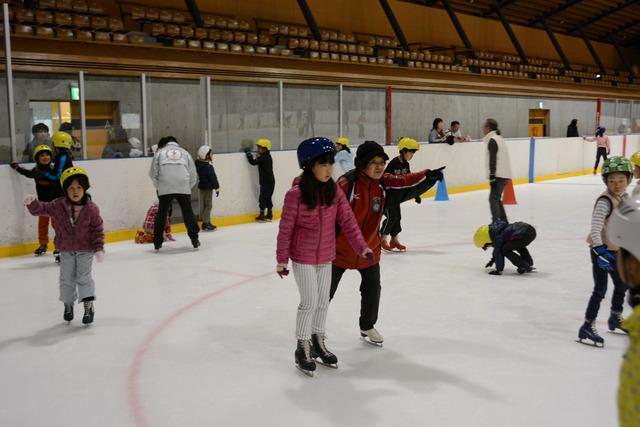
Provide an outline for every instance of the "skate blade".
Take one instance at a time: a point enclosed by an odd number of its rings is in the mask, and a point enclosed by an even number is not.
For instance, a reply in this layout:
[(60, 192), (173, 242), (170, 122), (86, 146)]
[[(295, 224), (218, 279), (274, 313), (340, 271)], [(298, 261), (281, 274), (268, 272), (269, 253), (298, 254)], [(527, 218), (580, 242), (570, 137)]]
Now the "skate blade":
[(628, 333), (618, 328), (617, 328), (613, 330), (608, 330), (609, 333), (615, 335), (619, 335), (624, 336), (628, 335)]
[(315, 359), (316, 363), (329, 368), (338, 369), (338, 365), (337, 363), (333, 364), (325, 363), (320, 359), (319, 358)]
[(604, 347), (604, 343), (596, 343), (596, 342), (585, 339), (586, 340), (578, 339), (577, 338), (576, 342), (588, 346), (590, 346), (598, 348), (602, 348)]
[(314, 377), (314, 371), (311, 371), (303, 369), (297, 364), (296, 363), (296, 368), (300, 371), (307, 376), (312, 377)]
[(367, 344), (372, 345), (378, 347), (383, 347), (383, 342), (377, 342), (371, 341), (368, 337), (364, 336), (365, 337), (361, 336), (362, 341), (366, 342)]

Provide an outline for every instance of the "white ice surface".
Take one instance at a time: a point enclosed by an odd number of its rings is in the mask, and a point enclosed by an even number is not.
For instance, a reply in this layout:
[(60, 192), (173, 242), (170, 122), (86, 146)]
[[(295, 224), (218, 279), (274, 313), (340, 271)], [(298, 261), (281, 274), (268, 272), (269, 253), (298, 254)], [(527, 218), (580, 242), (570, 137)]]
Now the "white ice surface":
[(0, 260), (0, 426), (306, 426), (558, 426), (605, 427), (617, 425), (615, 400), (619, 368), (628, 338), (606, 333), (610, 291), (601, 309), (598, 326), (606, 341), (604, 350), (576, 344), (575, 340), (592, 287), (591, 268), (585, 241), (594, 199), (604, 188), (599, 177), (583, 177), (515, 187), (519, 205), (506, 207), (510, 220), (528, 221), (538, 229), (538, 238), (530, 247), (538, 272), (519, 277), (508, 262), (505, 275), (493, 278), (483, 267), (490, 255), (475, 248), (470, 240), (477, 226), (489, 220), (487, 191), (455, 195), (447, 202), (405, 203), (401, 239), (409, 248), (405, 254), (384, 255), (381, 266), (383, 290), (378, 328), (385, 338), (384, 348), (376, 348), (358, 339), (359, 275), (348, 271), (329, 310), (328, 346), (339, 358), (339, 370), (319, 366), (315, 378), (307, 378), (293, 367), (294, 325), (298, 294), (293, 277), (282, 280), (273, 273), (277, 223), (244, 225), (201, 234), (202, 247), (194, 252), (184, 234), (155, 254), (151, 246), (126, 242), (108, 245), (106, 261), (95, 266), (94, 277), (97, 285), (96, 320), (90, 328), (81, 327), (81, 307), (76, 306), (76, 319), (70, 326), (62, 321), (62, 304), (58, 302), (57, 267), (49, 256)]

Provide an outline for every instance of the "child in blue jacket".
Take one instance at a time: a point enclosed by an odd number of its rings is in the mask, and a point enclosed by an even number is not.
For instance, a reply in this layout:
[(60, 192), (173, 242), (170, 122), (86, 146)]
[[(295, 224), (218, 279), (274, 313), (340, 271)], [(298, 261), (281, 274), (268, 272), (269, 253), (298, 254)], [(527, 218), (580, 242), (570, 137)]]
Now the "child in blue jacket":
[(213, 193), (214, 189), (218, 198), (220, 188), (217, 176), (211, 163), (212, 159), (212, 151), (209, 146), (203, 145), (198, 149), (197, 158), (195, 164), (198, 176), (199, 200), (199, 213), (202, 224), (201, 229), (204, 231), (214, 231), (217, 227), (211, 223), (211, 214)]
[(505, 257), (516, 267), (519, 274), (523, 274), (533, 271), (533, 260), (527, 248), (527, 247), (536, 237), (536, 231), (534, 227), (524, 222), (517, 222), (509, 224), (502, 221), (498, 221), (488, 225), (484, 225), (478, 228), (474, 237), (474, 242), (477, 247), (485, 250), (489, 247), (493, 247), (493, 255), (486, 267), (489, 268), (495, 263), (495, 269), (490, 272), (491, 275), (501, 275), (504, 269)]

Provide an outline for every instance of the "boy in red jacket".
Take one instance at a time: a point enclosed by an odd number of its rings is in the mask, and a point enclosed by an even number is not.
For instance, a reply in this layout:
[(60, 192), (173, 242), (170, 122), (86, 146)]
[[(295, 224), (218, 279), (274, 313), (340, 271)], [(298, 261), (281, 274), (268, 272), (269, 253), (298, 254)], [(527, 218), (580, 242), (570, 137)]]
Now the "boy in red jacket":
[(379, 230), (385, 204), (397, 204), (413, 199), (426, 191), (443, 178), (442, 169), (428, 170), (397, 176), (390, 174), (384, 174), (385, 163), (389, 158), (380, 145), (374, 141), (367, 141), (358, 147), (355, 160), (356, 168), (341, 177), (338, 182), (350, 203), (361, 231), (368, 245), (374, 252), (374, 260), (367, 259), (354, 252), (343, 233), (339, 232), (337, 238), (337, 254), (332, 266), (332, 279), (330, 297), (333, 298), (341, 278), (347, 269), (357, 269), (362, 279), (360, 288), (361, 298), (361, 306), (359, 322), (362, 338), (371, 343), (381, 345), (384, 337), (373, 327), (377, 321), (381, 289), (379, 264), (381, 249), (381, 238)]

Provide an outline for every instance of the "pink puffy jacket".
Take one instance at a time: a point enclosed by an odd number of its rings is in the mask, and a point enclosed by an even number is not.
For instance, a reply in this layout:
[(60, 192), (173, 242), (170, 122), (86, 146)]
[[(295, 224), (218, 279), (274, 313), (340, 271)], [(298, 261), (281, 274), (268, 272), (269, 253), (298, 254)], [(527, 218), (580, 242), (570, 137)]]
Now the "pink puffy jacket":
[(301, 200), (300, 190), (296, 180), (285, 196), (283, 211), (279, 225), (276, 255), (278, 263), (287, 264), (289, 259), (300, 264), (319, 264), (332, 262), (336, 256), (336, 223), (340, 226), (341, 232), (345, 234), (356, 253), (361, 254), (367, 249), (367, 245), (357, 224), (352, 210), (342, 190), (338, 186), (334, 202), (331, 206), (318, 206), (314, 209), (309, 209)]

